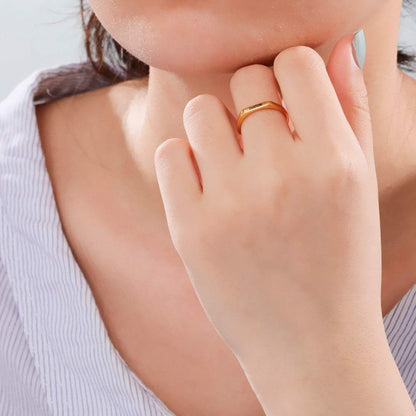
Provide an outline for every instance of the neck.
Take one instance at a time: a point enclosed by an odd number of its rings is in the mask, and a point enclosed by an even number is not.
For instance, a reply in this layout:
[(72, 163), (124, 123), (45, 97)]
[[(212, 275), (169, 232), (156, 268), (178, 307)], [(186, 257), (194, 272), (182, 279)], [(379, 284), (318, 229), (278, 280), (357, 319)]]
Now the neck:
[[(404, 162), (409, 169), (414, 165), (415, 148), (405, 140), (410, 134), (411, 123), (415, 119), (411, 106), (415, 104), (416, 82), (404, 74), (397, 66), (397, 47), (401, 7), (397, 2), (386, 2), (386, 6), (379, 9), (378, 14), (372, 15), (370, 21), (362, 22), (359, 26), (364, 28), (367, 42), (367, 53), (364, 71), (372, 115), (374, 139), (374, 148), (378, 169), (380, 194), (403, 179)], [(182, 113), (187, 102), (198, 94), (205, 93), (213, 94), (223, 101), (231, 112), (236, 115), (229, 88), (232, 73), (179, 74), (150, 66), (148, 85), (144, 107), (142, 101), (138, 101), (135, 109), (134, 100), (129, 109), (132, 113), (144, 111), (141, 125), (131, 129), (131, 141), (134, 145), (135, 153), (134, 157), (147, 179), (156, 184), (156, 176), (153, 161), (153, 154), (159, 144), (171, 137), (187, 138), (182, 121)], [(326, 62), (337, 39), (330, 39), (315, 49)], [(401, 153), (406, 142), (406, 153)]]

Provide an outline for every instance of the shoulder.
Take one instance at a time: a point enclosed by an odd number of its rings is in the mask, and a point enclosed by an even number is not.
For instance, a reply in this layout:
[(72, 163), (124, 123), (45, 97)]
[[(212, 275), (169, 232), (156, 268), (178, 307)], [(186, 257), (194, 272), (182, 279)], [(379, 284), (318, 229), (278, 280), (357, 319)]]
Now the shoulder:
[[(31, 73), (16, 85), (8, 95), (0, 103), (0, 173), (2, 165), (11, 153), (16, 154), (16, 148), (25, 153), (23, 144), (28, 145), (30, 140), (24, 139), (32, 136), (34, 140), (38, 138), (38, 127), (37, 112), (42, 113), (42, 119), (46, 119), (45, 115), (56, 112), (57, 107), (63, 108), (65, 106), (75, 114), (75, 110), (82, 104), (87, 105), (97, 101), (96, 98), (103, 95), (103, 91), (109, 90), (113, 86), (124, 83), (115, 83), (103, 77), (95, 72), (91, 64), (87, 61), (84, 61), (39, 69)], [(125, 83), (136, 82), (141, 80), (125, 81)], [(76, 101), (77, 106), (73, 106)]]
[[(111, 82), (103, 79), (95, 73), (90, 64), (86, 61), (82, 62), (61, 65), (36, 70), (20, 81), (0, 103), (0, 226), (2, 217), (13, 210), (12, 200), (18, 198), (23, 201), (25, 197), (22, 193), (27, 192), (28, 186), (23, 182), (23, 178), (32, 181), (43, 172), (43, 155), (40, 149), (39, 131), (36, 114), (36, 107), (42, 104), (55, 101), (61, 98), (108, 86)], [(0, 228), (0, 237), (3, 232)]]
[(35, 110), (40, 141), (50, 167), (55, 166), (62, 171), (64, 161), (69, 163), (70, 155), (76, 155), (76, 162), (96, 160), (98, 152), (106, 152), (105, 143), (112, 143), (116, 140), (118, 135), (123, 134), (124, 121), (127, 116), (129, 108), (132, 102), (143, 103), (143, 98), (147, 89), (147, 77), (135, 80), (128, 80), (115, 84), (105, 85), (100, 88), (83, 90), (77, 93), (63, 96), (59, 99), (48, 101), (37, 105)]
[(41, 68), (31, 73), (16, 85), (8, 95), (0, 103), (0, 126), (4, 128), (13, 120), (15, 116), (35, 107), (42, 104), (56, 101), (65, 97), (71, 97), (84, 94), (99, 89), (120, 84), (120, 82), (115, 82), (103, 77), (94, 70), (90, 62), (86, 61), (72, 63), (59, 65), (52, 67)]
[(113, 84), (104, 84), (97, 88), (81, 88), (68, 94), (62, 94), (62, 84), (60, 88), (59, 99), (47, 100), (38, 101), (35, 109), (40, 131), (43, 133), (50, 131), (54, 134), (61, 133), (79, 133), (89, 129), (91, 123), (101, 128), (104, 132), (107, 131), (106, 124), (113, 124), (115, 117), (121, 121), (131, 101), (139, 95), (142, 96), (147, 87), (147, 76), (142, 79), (129, 80)]
[(122, 119), (125, 106), (138, 90), (142, 91), (147, 84), (147, 77), (115, 83), (103, 78), (96, 73), (88, 61), (41, 69), (30, 74), (18, 84), (0, 104), (0, 216), (3, 207), (3, 215), (14, 210), (11, 200), (23, 205), (25, 191), (29, 191), (31, 186), (39, 186), (39, 177), (47, 178), (44, 155), (44, 144), (55, 144), (62, 148), (89, 142), (88, 138), (92, 135), (99, 137), (101, 133), (109, 135), (110, 130), (104, 127), (114, 123), (115, 119)]
[(93, 80), (93, 74), (87, 63), (83, 62), (38, 69), (19, 82), (11, 91), (0, 103), (0, 156), (10, 146), (10, 142), (16, 135), (21, 134), (29, 133), (29, 129), (33, 128), (33, 118), (36, 105), (62, 97), (93, 86), (99, 88), (105, 81), (100, 82), (97, 79)]

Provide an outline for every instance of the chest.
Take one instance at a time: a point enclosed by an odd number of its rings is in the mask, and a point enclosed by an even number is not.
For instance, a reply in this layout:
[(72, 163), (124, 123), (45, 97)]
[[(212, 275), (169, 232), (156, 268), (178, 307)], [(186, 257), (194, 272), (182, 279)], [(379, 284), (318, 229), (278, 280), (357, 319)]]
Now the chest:
[(264, 413), (237, 360), (219, 336), (207, 318), (188, 278), (185, 269), (170, 240), (166, 224), (160, 220), (157, 227), (149, 226), (149, 216), (143, 211), (140, 218), (133, 214), (123, 189), (109, 176), (80, 162), (80, 155), (75, 155), (69, 146), (66, 151), (49, 146), (47, 134), (43, 139), (44, 151), (63, 230), (72, 252), (90, 288), (111, 341), (129, 368), (177, 416), (194, 415), (198, 416), (231, 415), (264, 416)]
[[(208, 320), (196, 296), (179, 258), (173, 261), (174, 255), (169, 251), (169, 262), (163, 257), (167, 250), (166, 246), (158, 249), (125, 234), (111, 234), (111, 225), (108, 234), (88, 223), (88, 218), (81, 219), (82, 213), (75, 217), (64, 209), (62, 215), (67, 235), (75, 256), (91, 289), (112, 342), (132, 371), (177, 415), (251, 415), (262, 416), (263, 412), (238, 362)], [(128, 224), (118, 224), (116, 228), (125, 228)]]

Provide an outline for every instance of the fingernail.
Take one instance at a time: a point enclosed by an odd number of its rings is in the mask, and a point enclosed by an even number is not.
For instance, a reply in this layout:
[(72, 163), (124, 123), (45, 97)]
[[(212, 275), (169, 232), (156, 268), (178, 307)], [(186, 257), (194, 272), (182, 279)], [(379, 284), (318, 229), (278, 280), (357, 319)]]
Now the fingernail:
[(365, 30), (361, 29), (355, 32), (354, 33), (354, 37), (352, 41), (352, 44), (354, 53), (353, 53), (355, 61), (357, 65), (360, 69), (363, 69), (364, 64), (366, 55), (366, 43), (364, 31)]

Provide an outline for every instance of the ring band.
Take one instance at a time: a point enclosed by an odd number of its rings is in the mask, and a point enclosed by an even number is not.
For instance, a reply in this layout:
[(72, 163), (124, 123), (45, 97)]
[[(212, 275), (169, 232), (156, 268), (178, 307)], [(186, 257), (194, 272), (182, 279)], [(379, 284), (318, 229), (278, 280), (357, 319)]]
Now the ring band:
[(242, 109), (239, 114), (237, 121), (237, 129), (239, 134), (241, 134), (241, 127), (242, 123), (246, 117), (254, 112), (268, 108), (273, 109), (279, 111), (286, 116), (287, 123), (289, 123), (289, 117), (287, 112), (284, 107), (277, 103), (272, 101), (265, 101)]

